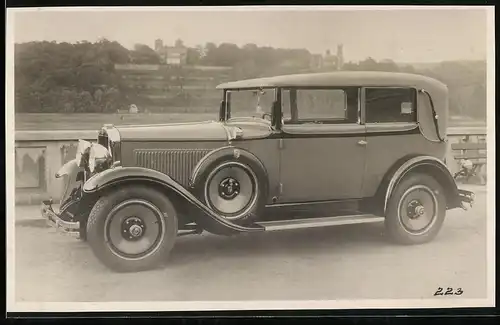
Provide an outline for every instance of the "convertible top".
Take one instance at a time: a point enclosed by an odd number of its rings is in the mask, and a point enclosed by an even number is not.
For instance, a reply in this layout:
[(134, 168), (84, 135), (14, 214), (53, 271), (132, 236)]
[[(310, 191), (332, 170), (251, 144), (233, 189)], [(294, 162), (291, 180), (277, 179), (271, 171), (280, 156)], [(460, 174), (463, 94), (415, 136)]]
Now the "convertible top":
[(319, 87), (352, 86), (383, 86), (428, 88), (439, 89), (446, 91), (447, 89), (446, 85), (435, 79), (421, 75), (405, 73), (370, 71), (337, 71), (335, 72), (299, 74), (287, 75), (250, 79), (224, 83), (217, 86), (217, 89), (236, 89), (259, 88), (288, 87)]

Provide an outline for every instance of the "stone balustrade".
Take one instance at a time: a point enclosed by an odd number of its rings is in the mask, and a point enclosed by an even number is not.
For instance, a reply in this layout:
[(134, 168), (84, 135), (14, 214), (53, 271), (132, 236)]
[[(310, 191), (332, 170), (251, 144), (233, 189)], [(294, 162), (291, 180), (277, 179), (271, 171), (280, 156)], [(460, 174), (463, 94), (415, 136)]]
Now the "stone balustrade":
[(97, 139), (97, 131), (17, 131), (15, 135), (15, 190), (16, 204), (37, 204), (44, 199), (51, 198), (58, 199), (62, 192), (64, 186), (62, 179), (55, 179), (55, 174), (63, 164), (75, 157), (78, 139), (93, 140)]

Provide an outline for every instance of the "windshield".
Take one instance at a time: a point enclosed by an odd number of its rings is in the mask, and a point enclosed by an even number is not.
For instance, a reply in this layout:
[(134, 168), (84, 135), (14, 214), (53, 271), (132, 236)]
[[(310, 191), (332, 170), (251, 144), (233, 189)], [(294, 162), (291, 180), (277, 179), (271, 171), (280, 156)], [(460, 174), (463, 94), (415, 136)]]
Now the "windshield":
[(230, 105), (230, 119), (241, 118), (261, 118), (270, 119), (270, 115), (272, 111), (272, 106), (275, 99), (275, 89), (245, 89), (241, 90), (232, 90), (228, 91), (228, 101)]

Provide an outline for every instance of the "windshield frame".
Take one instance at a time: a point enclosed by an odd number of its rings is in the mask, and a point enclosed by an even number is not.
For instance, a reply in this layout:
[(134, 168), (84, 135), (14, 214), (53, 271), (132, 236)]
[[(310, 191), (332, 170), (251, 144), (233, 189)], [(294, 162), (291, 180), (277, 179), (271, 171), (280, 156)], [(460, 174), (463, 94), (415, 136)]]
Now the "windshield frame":
[[(267, 90), (267, 91), (271, 90), (274, 92), (273, 101), (273, 105), (278, 101), (280, 101), (280, 91), (278, 87), (248, 87), (243, 88), (230, 88), (224, 89), (223, 94), (224, 109), (225, 111), (224, 117), (224, 121), (229, 122), (233, 120), (240, 119), (247, 119), (245, 118), (252, 119), (268, 121), (260, 117), (254, 117), (250, 116), (246, 117), (231, 117), (231, 92), (246, 91), (258, 91)], [(271, 120), (274, 120), (273, 112), (272, 108), (269, 113), (271, 116)]]

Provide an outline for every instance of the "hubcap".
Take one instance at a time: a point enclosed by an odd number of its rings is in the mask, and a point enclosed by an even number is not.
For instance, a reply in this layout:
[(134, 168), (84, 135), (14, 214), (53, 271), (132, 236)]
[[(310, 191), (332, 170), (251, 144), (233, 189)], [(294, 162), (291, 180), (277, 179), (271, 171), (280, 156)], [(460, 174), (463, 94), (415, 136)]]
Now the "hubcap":
[(136, 240), (140, 239), (143, 235), (145, 230), (145, 225), (142, 219), (138, 217), (134, 216), (125, 219), (122, 225), (122, 234), (124, 239), (129, 240)]
[(425, 215), (425, 208), (419, 200), (412, 200), (408, 205), (407, 210), (407, 214), (410, 219), (416, 219), (420, 217), (421, 216)]
[(236, 162), (229, 162), (219, 166), (211, 172), (207, 178), (205, 189), (205, 199), (208, 205), (217, 212), (232, 220), (237, 219), (245, 215), (253, 205), (257, 198), (257, 179), (254, 173), (246, 165)]
[(435, 194), (428, 186), (418, 185), (410, 188), (404, 193), (399, 203), (398, 211), (399, 215), (399, 219), (405, 230), (406, 231), (412, 234), (422, 234), (428, 231), (432, 226), (437, 218), (438, 210), (438, 202)]
[(163, 236), (165, 232), (165, 222), (161, 211), (148, 201), (134, 199), (125, 201), (117, 205), (110, 213), (106, 221), (105, 228), (106, 241), (111, 250), (118, 256), (131, 259), (144, 257), (152, 253), (158, 248)]
[(240, 190), (240, 186), (239, 182), (235, 179), (231, 177), (227, 177), (220, 182), (219, 187), (219, 195), (223, 198), (227, 200), (231, 200), (233, 199), (239, 194)]

